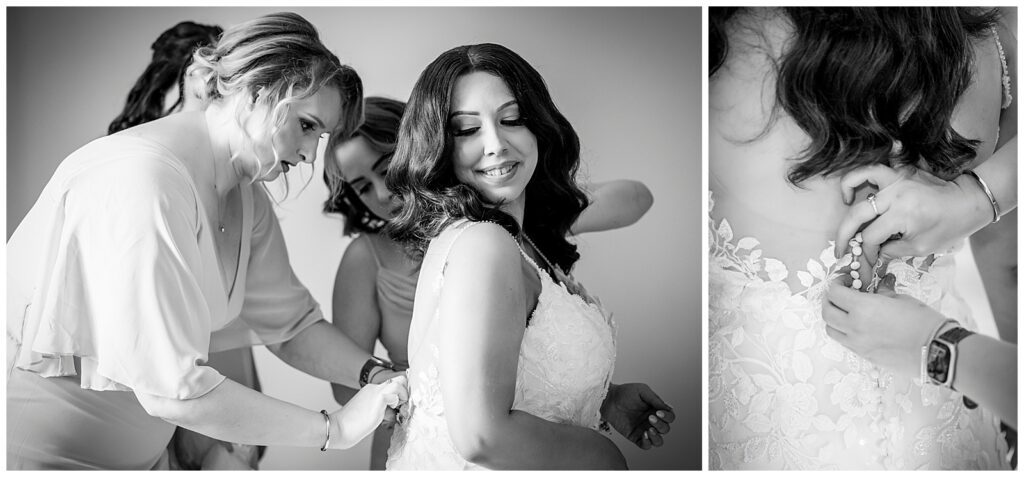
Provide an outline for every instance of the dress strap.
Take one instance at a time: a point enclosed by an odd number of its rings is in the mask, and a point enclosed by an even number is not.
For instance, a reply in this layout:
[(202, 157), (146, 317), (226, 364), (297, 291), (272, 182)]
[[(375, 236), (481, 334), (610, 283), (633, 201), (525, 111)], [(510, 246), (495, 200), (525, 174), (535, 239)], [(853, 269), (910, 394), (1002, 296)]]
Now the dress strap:
[[(453, 245), (464, 231), (475, 225), (485, 223), (490, 223), (498, 226), (505, 230), (501, 225), (495, 222), (487, 220), (479, 221), (474, 221), (467, 219), (460, 219), (460, 221), (453, 224), (451, 227), (460, 227), (451, 238), (447, 244), (444, 255), (445, 262), (447, 262), (447, 258)], [(535, 267), (539, 269), (536, 263), (532, 260), (512, 234), (508, 233), (509, 236), (512, 241), (517, 247), (521, 255), (529, 261)]]
[(1008, 108), (1012, 102), (1011, 85), (1011, 79), (1004, 49), (999, 37), (997, 30), (994, 26), (990, 27), (990, 28), (998, 50), (1001, 66), (1001, 78), (1003, 98), (1001, 108), (1004, 109)]

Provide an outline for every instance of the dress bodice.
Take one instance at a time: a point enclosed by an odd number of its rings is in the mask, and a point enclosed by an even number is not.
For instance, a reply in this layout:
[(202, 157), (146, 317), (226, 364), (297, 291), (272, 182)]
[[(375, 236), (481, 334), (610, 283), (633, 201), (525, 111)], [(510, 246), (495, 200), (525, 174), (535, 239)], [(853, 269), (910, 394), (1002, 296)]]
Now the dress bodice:
[[(792, 288), (785, 282), (792, 272), (779, 260), (763, 256), (756, 237), (734, 237), (728, 219), (709, 219), (709, 460), (711, 469), (1005, 469), (1006, 446), (993, 415), (982, 408), (968, 409), (957, 392), (879, 369), (828, 337), (821, 316), (821, 302), (830, 282), (848, 269), (852, 256), (834, 259), (832, 242), (802, 270), (795, 272), (801, 286)], [(897, 277), (896, 291), (918, 299), (971, 329), (977, 327), (963, 302), (953, 291), (953, 255), (937, 254), (926, 257), (904, 257), (890, 261), (885, 271)], [(708, 210), (714, 210), (713, 196)]]
[[(577, 295), (570, 293), (564, 284), (557, 284), (524, 253), (524, 257), (541, 276), (541, 292), (521, 343), (512, 409), (523, 411), (551, 421), (596, 429), (600, 422), (600, 407), (605, 397), (615, 362), (615, 326), (610, 316), (596, 303), (590, 303)], [(440, 371), (437, 365), (442, 350), (437, 347), (440, 318), (434, 305), (443, 283), (443, 268), (448, 249), (462, 231), (480, 223), (460, 222), (451, 226), (430, 244), (422, 268), (410, 336), (409, 403), (403, 411), (403, 424), (396, 426), (389, 454), (388, 469), (465, 469), (480, 468), (460, 457), (448, 433), (445, 407), (440, 388)], [(434, 299), (421, 300), (421, 295), (430, 293)]]

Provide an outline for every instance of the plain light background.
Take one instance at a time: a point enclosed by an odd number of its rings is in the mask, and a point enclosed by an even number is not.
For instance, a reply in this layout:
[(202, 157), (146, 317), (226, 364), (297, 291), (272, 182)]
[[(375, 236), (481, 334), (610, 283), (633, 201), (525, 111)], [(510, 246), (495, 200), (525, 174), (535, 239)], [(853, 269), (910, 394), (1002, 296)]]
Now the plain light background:
[[(581, 237), (577, 277), (614, 312), (620, 328), (615, 382), (646, 382), (674, 407), (677, 418), (663, 448), (643, 452), (619, 436), (615, 439), (633, 469), (700, 469), (701, 452), (701, 208), (701, 20), (699, 8), (407, 8), (326, 7), (293, 9), (317, 26), (325, 43), (361, 75), (367, 95), (383, 95), (405, 101), (421, 69), (445, 50), (466, 43), (499, 42), (519, 53), (545, 77), (555, 102), (581, 136), (584, 179), (595, 181), (626, 178), (643, 181), (654, 194), (655, 204), (642, 220), (629, 228)], [(228, 26), (281, 8), (192, 8), (7, 8), (7, 237), (13, 232), (60, 161), (79, 146), (105, 134), (108, 123), (118, 113), (131, 86), (150, 59), (149, 45), (163, 30), (182, 20)], [(337, 265), (349, 240), (341, 236), (341, 220), (320, 213), (327, 192), (322, 180), (322, 163), (291, 172), (291, 193), (278, 210), (294, 268), (330, 318), (330, 294)], [(312, 409), (336, 409), (328, 384), (288, 367), (264, 349), (257, 348), (257, 366), (266, 394)], [(316, 449), (272, 447), (262, 461), (262, 469), (367, 469), (369, 440), (348, 451), (320, 452)], [(284, 190), (271, 183), (272, 193)]]

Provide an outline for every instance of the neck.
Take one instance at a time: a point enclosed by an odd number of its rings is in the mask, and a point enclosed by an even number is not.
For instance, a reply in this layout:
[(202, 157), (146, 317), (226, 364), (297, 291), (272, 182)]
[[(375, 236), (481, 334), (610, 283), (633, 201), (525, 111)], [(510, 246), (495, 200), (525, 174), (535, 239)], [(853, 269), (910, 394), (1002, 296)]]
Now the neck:
[(525, 191), (519, 198), (502, 206), (500, 210), (512, 216), (521, 229), (523, 229), (523, 223), (525, 212)]
[(233, 151), (238, 150), (235, 139), (237, 129), (230, 108), (218, 102), (214, 102), (203, 112), (209, 141), (212, 162), (215, 191), (220, 199), (224, 199), (230, 191), (238, 185), (245, 176), (240, 167), (241, 161), (231, 161)]

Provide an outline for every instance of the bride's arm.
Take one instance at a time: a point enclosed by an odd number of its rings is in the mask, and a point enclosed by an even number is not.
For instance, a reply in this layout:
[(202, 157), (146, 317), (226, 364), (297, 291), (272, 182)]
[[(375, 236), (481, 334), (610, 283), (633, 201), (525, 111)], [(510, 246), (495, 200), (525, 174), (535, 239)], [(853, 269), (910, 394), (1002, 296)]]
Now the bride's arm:
[(485, 224), (467, 229), (453, 245), (446, 266), (439, 304), (439, 372), (446, 417), (453, 443), (462, 457), (471, 462), (493, 469), (558, 469), (625, 468), (625, 461), (617, 447), (608, 439), (595, 431), (581, 427), (551, 422), (524, 412), (511, 410), (514, 396), (519, 351), (525, 329), (528, 306), (521, 257), (506, 232), (496, 225)]

